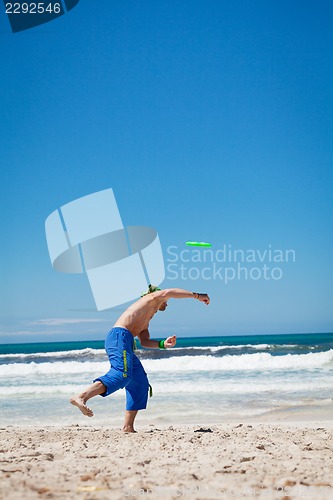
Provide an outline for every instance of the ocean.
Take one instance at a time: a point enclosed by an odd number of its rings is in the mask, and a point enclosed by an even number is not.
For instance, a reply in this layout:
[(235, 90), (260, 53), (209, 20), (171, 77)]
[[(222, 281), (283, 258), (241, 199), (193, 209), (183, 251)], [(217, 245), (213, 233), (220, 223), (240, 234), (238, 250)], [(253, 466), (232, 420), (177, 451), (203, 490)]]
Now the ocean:
[[(178, 338), (176, 347), (168, 350), (142, 349), (139, 344), (136, 353), (143, 363), (153, 389), (153, 397), (149, 398), (147, 410), (138, 413), (137, 424), (167, 425), (175, 423), (219, 423), (232, 421), (285, 418), (293, 414), (300, 415), (310, 413), (319, 416), (324, 412), (328, 412), (333, 406), (333, 334), (312, 334), (229, 336)], [(0, 425), (103, 425), (114, 427), (121, 427), (125, 405), (125, 391), (121, 390), (106, 398), (96, 397), (88, 402), (96, 415), (92, 418), (85, 417), (68, 402), (70, 396), (81, 391), (96, 377), (105, 373), (110, 368), (104, 349), (104, 341), (0, 344)]]

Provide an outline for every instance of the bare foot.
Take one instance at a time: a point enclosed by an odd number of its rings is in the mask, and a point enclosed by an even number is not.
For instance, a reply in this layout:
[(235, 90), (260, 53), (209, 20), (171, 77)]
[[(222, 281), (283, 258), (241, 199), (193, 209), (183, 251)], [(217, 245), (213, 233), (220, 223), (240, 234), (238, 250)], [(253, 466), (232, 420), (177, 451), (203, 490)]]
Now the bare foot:
[(124, 431), (122, 432), (129, 433), (137, 433), (132, 426), (124, 426), (122, 430)]
[(90, 417), (91, 417), (94, 415), (92, 410), (88, 407), (86, 405), (84, 401), (80, 396), (76, 396), (71, 398), (70, 401), (71, 404), (79, 408), (83, 415)]

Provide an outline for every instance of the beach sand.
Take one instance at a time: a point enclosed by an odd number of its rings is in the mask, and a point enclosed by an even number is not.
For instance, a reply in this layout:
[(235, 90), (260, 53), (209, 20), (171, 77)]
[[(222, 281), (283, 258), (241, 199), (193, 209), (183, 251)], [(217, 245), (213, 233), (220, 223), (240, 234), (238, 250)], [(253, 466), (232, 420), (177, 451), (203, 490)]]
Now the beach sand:
[(54, 498), (61, 499), (107, 500), (130, 498), (172, 499), (180, 498), (203, 499), (264, 498), (294, 499), (301, 498), (329, 500), (333, 498), (333, 447), (332, 422), (297, 422), (257, 423), (239, 422), (205, 426), (197, 425), (178, 425), (163, 427), (154, 424), (143, 426), (137, 425), (138, 434), (124, 434), (121, 430), (108, 427), (93, 427), (89, 418), (89, 425), (24, 427), (10, 426), (1, 429), (0, 454), (1, 466), (0, 497), (9, 500)]

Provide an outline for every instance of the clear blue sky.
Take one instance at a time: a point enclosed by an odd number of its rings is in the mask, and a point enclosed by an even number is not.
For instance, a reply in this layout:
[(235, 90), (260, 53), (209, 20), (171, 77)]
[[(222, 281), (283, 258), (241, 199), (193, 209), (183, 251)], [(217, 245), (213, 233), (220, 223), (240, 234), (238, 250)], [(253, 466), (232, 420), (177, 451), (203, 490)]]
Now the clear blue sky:
[(185, 248), (186, 239), (210, 241), (216, 251), (226, 244), (239, 249), (295, 249), (296, 261), (282, 264), (283, 276), (280, 280), (235, 280), (227, 284), (220, 280), (164, 280), (163, 287), (176, 286), (210, 293), (212, 301), (208, 308), (193, 301), (171, 301), (167, 314), (160, 313), (151, 326), (151, 336), (274, 333), (333, 331), (332, 283), (333, 155), (333, 57), (332, 3), (303, 1), (146, 0), (142, 1), (83, 0), (69, 13), (43, 26), (12, 35), (3, 7), (0, 14), (1, 66), (1, 120), (0, 124), (1, 192), (1, 299), (2, 331), (0, 342), (103, 338), (119, 311), (96, 312), (86, 277), (58, 273), (51, 268), (44, 233), (44, 220), (55, 208), (80, 197), (112, 186), (125, 225), (148, 225), (157, 228), (166, 259), (169, 245)]

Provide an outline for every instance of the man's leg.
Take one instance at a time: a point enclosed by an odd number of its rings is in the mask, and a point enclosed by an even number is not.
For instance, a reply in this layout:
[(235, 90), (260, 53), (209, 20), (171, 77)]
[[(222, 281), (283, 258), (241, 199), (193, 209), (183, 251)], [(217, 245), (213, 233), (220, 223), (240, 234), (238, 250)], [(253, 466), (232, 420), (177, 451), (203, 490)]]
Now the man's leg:
[(124, 432), (136, 432), (134, 429), (134, 421), (138, 411), (146, 408), (148, 395), (148, 388), (149, 386), (147, 376), (139, 359), (133, 354), (132, 375), (130, 383), (125, 387), (126, 391), (126, 408), (125, 419), (123, 429)]
[(126, 410), (125, 415), (125, 419), (123, 427), (123, 431), (129, 433), (133, 433), (137, 432), (134, 430), (134, 421), (136, 416), (138, 412), (138, 410)]
[(103, 394), (106, 390), (106, 386), (100, 381), (96, 381), (82, 392), (82, 393), (77, 396), (75, 396), (70, 399), (70, 403), (78, 407), (83, 414), (89, 417), (93, 417), (93, 411), (86, 406), (86, 402), (91, 398), (97, 395)]

